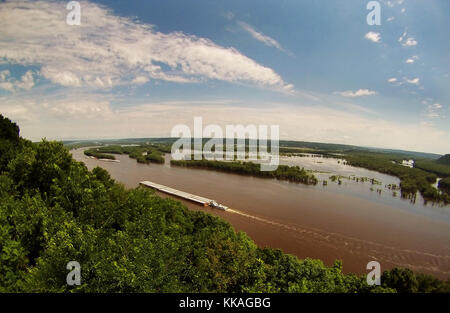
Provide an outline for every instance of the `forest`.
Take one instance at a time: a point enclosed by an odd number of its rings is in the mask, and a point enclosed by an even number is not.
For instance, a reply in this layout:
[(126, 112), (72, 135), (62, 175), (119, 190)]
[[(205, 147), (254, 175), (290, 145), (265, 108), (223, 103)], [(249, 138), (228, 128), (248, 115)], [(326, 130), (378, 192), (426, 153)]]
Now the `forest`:
[(439, 176), (440, 177), (446, 177), (450, 176), (450, 164), (446, 164), (441, 162), (440, 159), (436, 160), (422, 159), (416, 159), (415, 162), (414, 167), (417, 168), (421, 169), (425, 171), (433, 173)]
[[(431, 165), (426, 166), (426, 170), (419, 167), (424, 164), (436, 164), (432, 161), (426, 161), (420, 160), (416, 162), (420, 165), (413, 168), (406, 167), (399, 164), (404, 156), (397, 156), (392, 154), (382, 153), (346, 152), (345, 157), (347, 164), (358, 167), (361, 167), (398, 177), (400, 180), (400, 185), (402, 197), (413, 197), (419, 191), (425, 200), (436, 202), (450, 203), (450, 194), (444, 190), (440, 191), (431, 185), (436, 182), (438, 177), (434, 172), (430, 170)], [(434, 169), (442, 174), (448, 169), (435, 165)]]
[(450, 176), (448, 177), (447, 177), (439, 181), (439, 188), (443, 189), (444, 190), (449, 194), (450, 194)]
[[(381, 286), (367, 286), (365, 275), (343, 274), (343, 263), (337, 260), (332, 266), (325, 266), (321, 260), (301, 259), (277, 249), (260, 248), (244, 233), (234, 231), (230, 224), (219, 218), (202, 212), (190, 211), (178, 201), (162, 198), (145, 188), (128, 189), (113, 180), (106, 171), (98, 167), (89, 172), (84, 163), (75, 161), (61, 142), (43, 140), (35, 144), (20, 137), (19, 126), (0, 115), (0, 292), (102, 292), (311, 292), (344, 293), (389, 292), (450, 292), (450, 280), (443, 281), (429, 275), (416, 273), (406, 268), (396, 268), (382, 272)], [(66, 284), (67, 264), (72, 260), (81, 264), (81, 285), (70, 286)]]
[(143, 144), (141, 145), (131, 145), (127, 146), (115, 145), (110, 145), (99, 147), (95, 147), (85, 150), (84, 153), (86, 155), (95, 157), (99, 159), (103, 158), (108, 159), (115, 159), (114, 154), (127, 154), (131, 158), (136, 159), (137, 162), (146, 164), (151, 163), (164, 163), (164, 153), (170, 152), (170, 147), (165, 144)]
[[(312, 153), (331, 158), (345, 158), (348, 165), (364, 168), (399, 177), (402, 197), (414, 200), (416, 193), (420, 192), (424, 199), (428, 201), (446, 204), (450, 203), (450, 190), (449, 186), (450, 174), (449, 155), (440, 156), (435, 154), (396, 150), (374, 149), (345, 145), (294, 141), (280, 141), (279, 151), (281, 155), (302, 156), (302, 153)], [(117, 143), (85, 150), (85, 154), (99, 158), (107, 158), (114, 159), (114, 154), (127, 154), (141, 163), (164, 163), (164, 153), (170, 153), (171, 144), (175, 140), (168, 138), (155, 138), (151, 139), (130, 139), (117, 141)], [(308, 184), (317, 184), (317, 180), (313, 175), (302, 169), (284, 168), (273, 173), (262, 173), (250, 162), (246, 165), (241, 162), (227, 162), (202, 160), (200, 161), (173, 161), (171, 165), (211, 169), (261, 177), (274, 178)], [(414, 159), (414, 169), (400, 165), (403, 159)], [(438, 177), (443, 178), (437, 185), (439, 190), (431, 186), (436, 182)], [(245, 151), (249, 152), (248, 139), (245, 143)], [(120, 146), (128, 142), (134, 143), (134, 146)], [(77, 144), (69, 144), (68, 147), (78, 147), (83, 145)], [(203, 145), (207, 142), (208, 138), (203, 138)], [(93, 142), (86, 142), (87, 147)], [(236, 144), (233, 150), (237, 150)]]
[(445, 154), (447, 155), (444, 155), (437, 160), (436, 161), (436, 162), (441, 164), (450, 165), (450, 154)]
[(203, 159), (204, 160), (171, 160), (171, 165), (178, 166), (190, 167), (207, 169), (228, 172), (251, 176), (266, 178), (275, 178), (279, 180), (286, 180), (292, 182), (301, 183), (309, 185), (316, 185), (318, 181), (316, 177), (312, 174), (307, 172), (304, 168), (300, 168), (297, 166), (293, 166), (279, 165), (275, 171), (261, 171), (260, 165), (252, 162), (236, 161), (229, 162), (225, 161), (215, 161)]
[[(449, 155), (439, 157), (438, 155), (426, 153), (396, 150), (378, 149), (374, 149), (345, 145), (299, 142), (292, 141), (288, 142), (280, 143), (280, 154), (289, 156), (290, 155), (301, 156), (301, 153), (318, 154), (324, 157), (331, 158), (345, 159), (348, 165), (365, 168), (371, 170), (398, 177), (401, 180), (400, 185), (402, 197), (414, 199), (417, 192), (420, 192), (425, 201), (429, 201), (447, 204), (450, 203), (450, 195), (449, 188), (447, 188), (450, 175)], [(414, 167), (410, 168), (401, 165), (402, 161), (410, 159), (414, 159)], [(436, 183), (438, 177), (443, 178), (438, 185), (439, 190), (433, 187), (432, 184)]]

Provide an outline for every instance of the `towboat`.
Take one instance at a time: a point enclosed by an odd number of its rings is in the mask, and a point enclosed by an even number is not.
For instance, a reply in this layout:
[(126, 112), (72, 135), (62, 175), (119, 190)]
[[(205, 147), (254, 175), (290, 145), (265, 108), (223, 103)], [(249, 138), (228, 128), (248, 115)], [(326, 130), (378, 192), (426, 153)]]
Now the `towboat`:
[(211, 201), (209, 205), (211, 206), (209, 207), (216, 208), (222, 210), (227, 210), (228, 208), (228, 207), (218, 203), (215, 201)]

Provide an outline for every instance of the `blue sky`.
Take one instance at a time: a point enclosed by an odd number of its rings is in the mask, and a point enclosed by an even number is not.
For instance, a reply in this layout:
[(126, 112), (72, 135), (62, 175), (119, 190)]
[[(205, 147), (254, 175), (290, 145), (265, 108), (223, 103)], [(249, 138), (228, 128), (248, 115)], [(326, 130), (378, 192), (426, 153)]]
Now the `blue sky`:
[(450, 40), (449, 1), (390, 0), (381, 1), (381, 25), (367, 25), (367, 1), (265, 1), (259, 0), (237, 1), (190, 0), (106, 1), (81, 1), (81, 25), (66, 25), (67, 1), (5, 1), (0, 5), (0, 112), (20, 123), (23, 135), (36, 141), (45, 136), (50, 139), (148, 137), (169, 136), (171, 128), (177, 124), (192, 124), (194, 116), (202, 116), (205, 124), (279, 124), (282, 139), (329, 142), (444, 153), (450, 153), (450, 125), (449, 121), (450, 89)]

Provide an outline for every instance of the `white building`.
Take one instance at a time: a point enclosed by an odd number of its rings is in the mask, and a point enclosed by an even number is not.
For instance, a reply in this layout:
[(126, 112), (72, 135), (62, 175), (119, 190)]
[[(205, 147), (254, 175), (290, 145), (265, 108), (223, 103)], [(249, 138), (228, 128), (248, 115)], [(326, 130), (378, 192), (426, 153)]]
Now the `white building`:
[(405, 166), (412, 168), (414, 167), (414, 160), (410, 159), (412, 160), (404, 160), (402, 161), (402, 165)]

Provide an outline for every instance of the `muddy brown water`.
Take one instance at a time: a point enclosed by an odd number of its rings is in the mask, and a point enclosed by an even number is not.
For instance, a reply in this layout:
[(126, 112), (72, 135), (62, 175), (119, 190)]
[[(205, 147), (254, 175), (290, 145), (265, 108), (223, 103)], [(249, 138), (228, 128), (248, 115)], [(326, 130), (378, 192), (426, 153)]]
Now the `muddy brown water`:
[[(340, 192), (335, 188), (312, 186), (206, 170), (170, 167), (167, 155), (165, 164), (140, 164), (126, 155), (115, 156), (121, 163), (101, 161), (84, 157), (83, 149), (72, 150), (74, 158), (85, 163), (89, 169), (100, 166), (108, 170), (112, 177), (129, 188), (137, 187), (140, 181), (148, 180), (197, 195), (210, 198), (231, 208), (230, 212), (199, 206), (193, 203), (179, 199), (190, 209), (203, 211), (221, 217), (229, 222), (236, 230), (245, 232), (261, 247), (266, 246), (277, 248), (301, 258), (317, 258), (330, 266), (336, 258), (343, 261), (344, 272), (367, 273), (366, 266), (369, 261), (376, 260), (381, 263), (381, 271), (396, 266), (408, 267), (416, 271), (433, 274), (443, 279), (450, 278), (450, 222), (437, 216), (418, 213), (412, 209), (408, 211), (403, 202), (401, 210), (396, 207), (396, 202), (379, 201), (375, 198), (354, 196), (350, 193)], [(435, 210), (432, 206), (423, 210)]]

